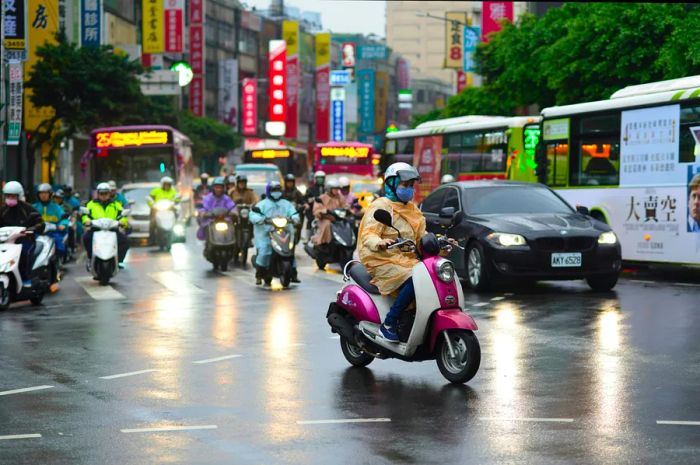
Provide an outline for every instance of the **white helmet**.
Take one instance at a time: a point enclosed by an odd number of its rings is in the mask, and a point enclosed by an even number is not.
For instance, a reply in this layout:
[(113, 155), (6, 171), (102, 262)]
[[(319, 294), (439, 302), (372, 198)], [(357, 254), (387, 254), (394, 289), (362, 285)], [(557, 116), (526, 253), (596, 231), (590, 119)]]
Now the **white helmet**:
[(336, 179), (328, 179), (326, 183), (326, 188), (330, 190), (331, 189), (336, 188), (340, 188), (340, 184), (338, 180)]
[(24, 196), (24, 191), (22, 186), (19, 182), (15, 181), (9, 181), (4, 185), (3, 190), (3, 194), (16, 195), (21, 197)]
[(326, 177), (326, 173), (324, 171), (320, 170), (319, 170), (314, 173), (314, 177)]
[(117, 188), (117, 184), (114, 180), (110, 180), (109, 182), (108, 180), (108, 185), (109, 185), (111, 190), (116, 190)]
[(339, 178), (339, 185), (341, 188), (350, 186), (350, 181), (348, 177), (344, 176), (343, 176)]
[(52, 192), (52, 188), (50, 184), (46, 183), (43, 183), (38, 186), (37, 191), (38, 193), (47, 192), (49, 193)]
[(441, 180), (441, 184), (444, 184), (454, 182), (455, 180), (454, 176), (453, 176), (450, 174), (446, 174), (442, 176)]
[(168, 184), (174, 184), (174, 182), (172, 178), (168, 176), (164, 176), (166, 177), (161, 178), (160, 182), (161, 184), (162, 185), (167, 183)]
[(107, 192), (111, 191), (111, 189), (109, 183), (105, 182), (104, 182), (97, 184), (96, 191), (99, 192), (97, 193), (106, 191)]
[(407, 163), (403, 162), (394, 163), (388, 167), (384, 174), (384, 179), (385, 183), (391, 178), (395, 177), (399, 177), (400, 181), (404, 181), (415, 180), (420, 181), (420, 176), (417, 170), (412, 166)]

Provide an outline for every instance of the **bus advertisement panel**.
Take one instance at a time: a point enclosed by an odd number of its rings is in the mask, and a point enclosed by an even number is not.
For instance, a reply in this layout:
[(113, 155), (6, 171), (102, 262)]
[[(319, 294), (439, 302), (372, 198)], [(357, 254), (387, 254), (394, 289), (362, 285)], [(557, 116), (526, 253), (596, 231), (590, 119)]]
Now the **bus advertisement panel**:
[(421, 182), (417, 184), (414, 201), (419, 204), (424, 198), (439, 186), (440, 182), (440, 168), (442, 160), (442, 136), (433, 136), (419, 137), (415, 139), (414, 146), (413, 166), (417, 169), (421, 177)]
[(376, 176), (379, 163), (379, 155), (374, 153), (373, 145), (356, 142), (328, 142), (330, 143), (316, 144), (315, 149), (314, 170), (322, 170), (327, 174), (336, 174), (341, 173), (356, 174), (366, 176)]

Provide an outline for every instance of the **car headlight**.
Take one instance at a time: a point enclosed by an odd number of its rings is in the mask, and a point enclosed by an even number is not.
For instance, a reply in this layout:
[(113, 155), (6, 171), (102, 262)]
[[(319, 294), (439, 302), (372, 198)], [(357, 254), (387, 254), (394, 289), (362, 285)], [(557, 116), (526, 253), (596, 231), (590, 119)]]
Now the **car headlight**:
[(600, 244), (609, 245), (613, 245), (617, 243), (617, 238), (614, 232), (610, 231), (601, 234), (598, 239), (598, 243)]
[(215, 224), (215, 230), (219, 232), (224, 232), (228, 230), (228, 224), (224, 222), (219, 222)]
[(527, 246), (527, 241), (523, 236), (515, 234), (493, 232), (486, 237), (490, 242), (498, 246), (505, 247), (518, 247)]
[(170, 209), (173, 205), (172, 201), (166, 200), (161, 200), (157, 202), (156, 202), (154, 206), (155, 210), (165, 210)]
[(287, 226), (288, 220), (285, 218), (273, 218), (272, 221), (273, 225), (277, 228), (283, 228)]
[(444, 260), (439, 260), (436, 264), (436, 273), (438, 277), (442, 282), (446, 283), (450, 283), (454, 280), (455, 272), (454, 266), (451, 261), (443, 259)]

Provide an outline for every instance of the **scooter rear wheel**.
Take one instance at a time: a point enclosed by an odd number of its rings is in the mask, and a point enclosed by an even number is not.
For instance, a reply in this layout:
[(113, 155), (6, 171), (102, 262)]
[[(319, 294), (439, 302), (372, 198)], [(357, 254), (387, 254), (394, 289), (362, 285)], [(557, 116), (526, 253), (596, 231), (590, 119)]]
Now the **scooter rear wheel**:
[(436, 352), (436, 361), (439, 369), (442, 374), (448, 381), (458, 384), (466, 383), (475, 376), (479, 368), (481, 355), (479, 342), (476, 336), (472, 331), (460, 330), (449, 330), (447, 333), (454, 351), (454, 357), (453, 357), (442, 333), (439, 337)]
[(374, 357), (364, 352), (356, 345), (352, 343), (342, 335), (340, 338), (340, 345), (344, 356), (351, 365), (358, 367), (364, 367), (370, 364), (374, 359)]
[(10, 305), (10, 293), (8, 288), (7, 290), (4, 286), (0, 285), (0, 311), (5, 311), (9, 309)]
[(40, 305), (42, 302), (44, 297), (44, 293), (43, 292), (39, 292), (32, 295), (29, 300), (34, 305)]

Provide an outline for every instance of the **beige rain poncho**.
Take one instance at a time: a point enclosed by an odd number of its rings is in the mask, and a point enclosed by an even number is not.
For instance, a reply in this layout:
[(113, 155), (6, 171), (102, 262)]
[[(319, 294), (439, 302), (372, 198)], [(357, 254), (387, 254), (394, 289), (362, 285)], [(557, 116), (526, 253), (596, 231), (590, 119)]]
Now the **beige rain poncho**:
[(313, 209), (313, 214), (318, 220), (318, 226), (317, 233), (310, 238), (313, 245), (317, 245), (329, 243), (331, 240), (331, 222), (325, 214), (326, 210), (343, 209), (347, 209), (349, 208), (343, 196), (339, 194), (335, 196), (331, 196), (328, 192), (320, 196), (321, 203), (315, 201)]
[(378, 209), (383, 209), (392, 213), (393, 224), (401, 233), (402, 239), (411, 239), (417, 244), (426, 231), (426, 224), (424, 216), (414, 203), (393, 202), (385, 197), (380, 197), (370, 204), (361, 222), (358, 235), (358, 250), (361, 262), (366, 267), (373, 278), (371, 282), (380, 290), (381, 294), (386, 295), (393, 293), (412, 275), (412, 267), (419, 262), (415, 255), (402, 252), (397, 249), (385, 250), (378, 250), (377, 245), (382, 239), (397, 239), (398, 235), (396, 231), (380, 223), (374, 219), (374, 212)]

